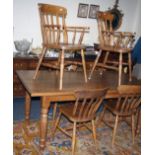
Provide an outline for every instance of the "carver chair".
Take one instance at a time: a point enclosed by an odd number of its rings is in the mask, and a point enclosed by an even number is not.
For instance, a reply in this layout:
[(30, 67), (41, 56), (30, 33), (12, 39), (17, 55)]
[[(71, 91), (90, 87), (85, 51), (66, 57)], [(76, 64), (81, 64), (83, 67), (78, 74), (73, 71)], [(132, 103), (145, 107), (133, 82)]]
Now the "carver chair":
[[(132, 79), (131, 74), (131, 55), (132, 47), (134, 40), (134, 33), (128, 32), (117, 32), (113, 30), (112, 26), (112, 22), (114, 18), (114, 17), (111, 13), (107, 12), (98, 12), (97, 15), (98, 30), (99, 38), (99, 51), (95, 60), (89, 76), (89, 79), (91, 79), (93, 73), (96, 67), (96, 66), (101, 67), (106, 69), (110, 69), (117, 70), (118, 72), (118, 85), (122, 84), (121, 83), (122, 77), (122, 65), (124, 65), (128, 66), (129, 70), (129, 81), (133, 80)], [(110, 56), (112, 53), (117, 55), (118, 56), (117, 60), (109, 60)], [(105, 56), (103, 62), (99, 62), (99, 58), (100, 58), (102, 52), (105, 52)], [(127, 61), (124, 60), (124, 56), (126, 53), (127, 57)]]
[[(75, 93), (76, 101), (72, 104), (65, 105), (59, 106), (59, 112), (55, 125), (53, 132), (53, 137), (55, 133), (57, 128), (61, 131), (67, 135), (72, 138), (72, 155), (75, 153), (76, 134), (77, 127), (84, 126), (93, 132), (93, 136), (95, 144), (96, 144), (96, 128), (95, 123), (96, 113), (104, 98), (107, 91), (107, 88), (103, 90), (90, 91), (92, 90), (86, 91), (76, 91)], [(73, 134), (71, 136), (66, 130), (71, 128), (65, 128), (60, 127), (59, 123), (62, 115), (66, 117), (72, 124), (73, 122), (73, 127), (72, 126), (71, 129), (73, 128)], [(92, 127), (91, 129), (88, 125), (88, 123), (92, 122)]]
[[(36, 79), (41, 65), (57, 69), (60, 69), (59, 89), (61, 90), (62, 89), (63, 81), (63, 76), (64, 66), (68, 65), (71, 63), (78, 65), (83, 65), (84, 75), (85, 82), (87, 82), (87, 77), (85, 60), (84, 53), (85, 45), (82, 44), (83, 38), (85, 33), (88, 32), (89, 28), (87, 27), (82, 27), (66, 26), (66, 22), (65, 21), (67, 14), (67, 9), (63, 7), (59, 6), (52, 5), (46, 4), (38, 4), (39, 8), (40, 17), (40, 21), (42, 34), (42, 42), (43, 40), (42, 46), (43, 46), (41, 54), (36, 69), (33, 79)], [(43, 63), (43, 59), (47, 51), (52, 49), (57, 51), (58, 53), (59, 51), (58, 61), (53, 63)], [(65, 53), (66, 52), (77, 52), (75, 51), (79, 51), (81, 52), (82, 62), (71, 62), (64, 61)]]
[[(134, 145), (135, 133), (135, 117), (138, 112), (140, 104), (141, 104), (141, 87), (136, 85), (119, 85), (117, 91), (118, 89), (118, 92), (119, 96), (117, 100), (110, 101), (105, 104), (102, 112), (100, 116), (99, 122), (102, 121), (107, 125), (113, 129), (112, 140), (112, 147), (114, 146), (114, 142), (119, 121), (125, 121), (132, 126), (132, 141)], [(112, 121), (109, 119), (110, 115), (109, 114), (107, 119), (105, 114), (107, 110), (108, 111), (115, 117), (115, 121), (114, 122)], [(129, 117), (131, 118), (131, 123), (128, 122), (127, 119), (123, 119), (126, 118)], [(114, 123), (114, 126), (113, 124)]]

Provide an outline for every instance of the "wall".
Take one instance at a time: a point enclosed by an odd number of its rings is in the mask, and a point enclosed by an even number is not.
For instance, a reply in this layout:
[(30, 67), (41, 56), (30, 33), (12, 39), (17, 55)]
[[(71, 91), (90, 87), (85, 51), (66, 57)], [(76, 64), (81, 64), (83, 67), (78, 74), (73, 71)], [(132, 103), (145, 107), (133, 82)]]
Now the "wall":
[[(97, 23), (95, 19), (85, 18), (78, 18), (77, 16), (78, 4), (81, 3), (100, 5), (100, 10), (103, 11), (107, 10), (108, 8), (113, 6), (116, 0), (65, 0), (24, 0), (26, 1), (18, 0), (14, 0), (13, 12), (14, 28), (14, 40), (19, 40), (25, 38), (29, 40), (33, 39), (33, 47), (40, 46), (41, 46), (41, 35), (39, 17), (37, 3), (49, 3), (63, 6), (67, 8), (68, 12), (67, 19), (66, 21), (68, 25), (72, 25), (89, 26), (90, 28), (90, 33), (85, 36), (85, 38), (84, 42), (91, 45), (95, 42), (97, 42), (98, 33), (97, 28)], [(120, 0), (119, 3), (119, 8), (124, 14), (123, 18), (123, 22), (119, 30), (128, 31), (132, 31), (137, 32), (138, 36), (140, 35), (140, 23), (139, 25), (140, 17), (140, 0)]]

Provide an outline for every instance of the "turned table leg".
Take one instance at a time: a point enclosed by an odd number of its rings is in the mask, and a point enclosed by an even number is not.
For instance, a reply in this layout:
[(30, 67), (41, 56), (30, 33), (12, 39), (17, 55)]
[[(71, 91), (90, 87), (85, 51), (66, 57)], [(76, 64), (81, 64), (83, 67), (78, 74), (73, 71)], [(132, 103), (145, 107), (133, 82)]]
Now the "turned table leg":
[(40, 128), (40, 148), (43, 149), (45, 148), (46, 139), (47, 129), (48, 112), (50, 104), (50, 103), (47, 99), (46, 97), (42, 97), (41, 100), (41, 113)]
[(25, 100), (25, 121), (27, 125), (30, 123), (30, 111), (31, 101), (31, 97), (29, 93), (27, 92), (26, 91)]

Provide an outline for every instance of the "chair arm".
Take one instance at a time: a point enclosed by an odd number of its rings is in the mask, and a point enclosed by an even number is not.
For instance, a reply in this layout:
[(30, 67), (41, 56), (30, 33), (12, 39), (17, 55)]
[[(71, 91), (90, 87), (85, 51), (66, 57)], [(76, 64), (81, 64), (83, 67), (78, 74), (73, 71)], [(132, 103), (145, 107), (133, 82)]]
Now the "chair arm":
[(66, 30), (68, 36), (70, 34), (71, 35), (72, 33), (72, 44), (82, 44), (83, 39), (84, 35), (84, 34), (89, 32), (89, 27), (75, 26), (68, 26), (64, 27), (64, 30)]
[(65, 27), (67, 31), (73, 32), (77, 31), (75, 32), (87, 32), (88, 33), (90, 28), (89, 27), (75, 26), (67, 26)]
[(118, 47), (128, 48), (132, 48), (133, 44), (135, 40), (135, 33), (129, 32), (116, 31), (114, 32), (106, 31), (102, 31), (102, 35), (104, 42), (104, 44)]

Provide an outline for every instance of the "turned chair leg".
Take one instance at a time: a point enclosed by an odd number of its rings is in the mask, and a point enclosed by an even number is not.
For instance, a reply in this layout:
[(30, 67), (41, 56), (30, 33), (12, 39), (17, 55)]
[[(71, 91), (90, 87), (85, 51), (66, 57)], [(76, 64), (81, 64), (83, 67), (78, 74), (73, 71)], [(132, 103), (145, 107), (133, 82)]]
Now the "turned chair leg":
[(136, 136), (140, 133), (141, 119), (141, 109), (138, 109), (137, 119), (136, 123), (135, 136)]
[(33, 79), (36, 79), (38, 72), (44, 57), (47, 50), (47, 48), (45, 47), (43, 47), (40, 58), (39, 59), (39, 63), (38, 61), (37, 67), (35, 71), (35, 73), (33, 77)]
[(95, 120), (92, 120), (92, 128), (94, 141), (94, 142), (97, 147), (96, 136), (96, 131)]
[(134, 122), (135, 124), (134, 117), (134, 113), (131, 117), (131, 122), (132, 120), (131, 124), (132, 122), (132, 142), (134, 145), (135, 133), (135, 127)]
[(104, 58), (103, 63), (104, 67), (106, 64), (109, 56), (109, 52), (107, 51)]
[(84, 74), (85, 82), (87, 82), (87, 78), (86, 65), (84, 53), (83, 49), (82, 48), (81, 53), (82, 61)]
[(59, 85), (59, 89), (62, 90), (63, 80), (64, 66), (64, 50), (61, 51), (60, 65), (60, 78)]
[(132, 81), (132, 64), (131, 57), (131, 53), (128, 53), (128, 61), (129, 73), (129, 81)]
[(116, 115), (114, 129), (113, 129), (112, 142), (112, 148), (114, 146), (114, 142), (117, 128), (118, 124), (119, 116)]
[(102, 51), (101, 49), (98, 53), (92, 68), (90, 74), (88, 78), (90, 80), (94, 71), (97, 64), (101, 55)]
[(73, 129), (72, 142), (72, 155), (74, 155), (75, 151), (75, 147), (76, 139), (76, 123), (75, 121), (73, 125)]
[(122, 59), (123, 61), (122, 53), (120, 53), (119, 56), (119, 64), (118, 77), (118, 86), (121, 85), (122, 77)]
[(55, 133), (60, 121), (61, 115), (61, 113), (59, 113), (57, 118), (53, 129), (52, 136), (54, 138)]

